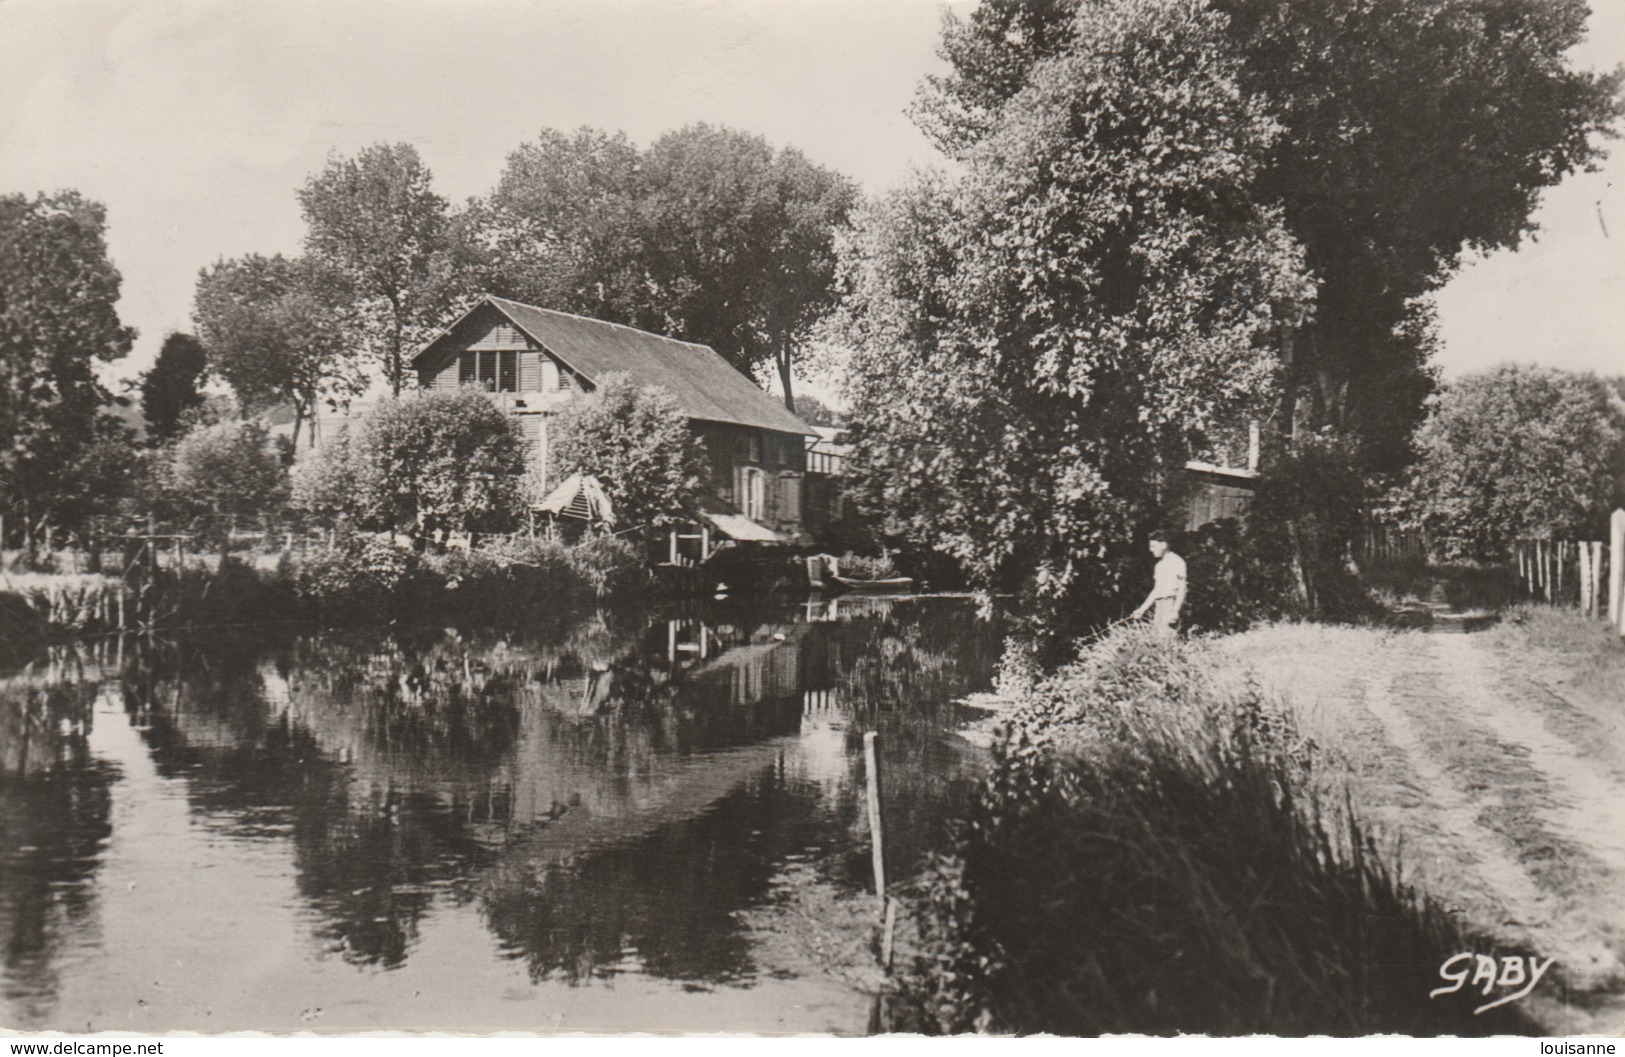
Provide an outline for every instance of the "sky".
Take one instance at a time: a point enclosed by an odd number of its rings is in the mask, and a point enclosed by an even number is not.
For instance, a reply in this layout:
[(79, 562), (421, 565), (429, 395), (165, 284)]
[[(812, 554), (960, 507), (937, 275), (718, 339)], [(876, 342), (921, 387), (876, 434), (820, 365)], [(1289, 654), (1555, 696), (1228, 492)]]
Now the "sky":
[[(333, 155), (348, 156), (376, 142), (411, 142), (435, 174), (437, 190), (456, 203), (491, 190), (509, 153), (545, 128), (600, 127), (646, 144), (664, 132), (701, 121), (752, 131), (855, 178), (867, 192), (883, 191), (935, 156), (905, 113), (924, 74), (942, 69), (934, 53), (942, 10), (968, 11), (970, 0), (519, 0), (0, 0), (0, 194), (75, 188), (108, 206), (109, 252), (123, 276), (120, 316), (141, 332), (125, 375), (146, 368), (168, 332), (188, 329), (196, 273), (221, 258), (299, 251), (303, 228), (294, 192)], [(1537, 216), (1539, 240), (1468, 263), (1438, 298), (1443, 350), (1438, 360), (1447, 377), (1507, 360), (1625, 374), (1625, 201), (1619, 190), (1625, 142), (1599, 172), (1576, 175), (1548, 193)], [(1574, 56), (1584, 69), (1625, 64), (1625, 0), (1593, 0), (1592, 37)]]

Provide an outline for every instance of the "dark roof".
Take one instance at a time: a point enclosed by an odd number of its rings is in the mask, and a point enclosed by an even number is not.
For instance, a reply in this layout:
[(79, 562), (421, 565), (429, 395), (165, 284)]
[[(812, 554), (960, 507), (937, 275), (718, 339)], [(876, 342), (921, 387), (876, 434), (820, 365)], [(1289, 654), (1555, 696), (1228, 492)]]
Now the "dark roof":
[(657, 385), (671, 392), (688, 418), (812, 436), (814, 430), (732, 366), (709, 346), (685, 342), (621, 325), (487, 296), (482, 304), (468, 312), (412, 359), (415, 367), (453, 343), (464, 322), (487, 306), (493, 307), (563, 364), (595, 385), (604, 374), (624, 371), (640, 384)]

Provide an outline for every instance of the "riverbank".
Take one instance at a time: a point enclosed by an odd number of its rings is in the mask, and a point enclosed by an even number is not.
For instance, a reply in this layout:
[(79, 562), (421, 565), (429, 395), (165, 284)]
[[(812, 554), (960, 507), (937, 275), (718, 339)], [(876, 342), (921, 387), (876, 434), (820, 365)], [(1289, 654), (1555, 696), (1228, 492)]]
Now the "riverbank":
[(1327, 752), (1332, 772), (1349, 788), (1351, 801), (1417, 884), (1441, 900), (1453, 919), (1487, 929), (1498, 941), (1556, 959), (1553, 977), (1521, 1003), (1551, 1033), (1618, 1033), (1625, 1019), (1625, 753), (1625, 645), (1602, 624), (1569, 610), (1535, 606), (1509, 609), (1496, 627), (1476, 633), (1383, 632), (1367, 629), (1289, 625), (1257, 629), (1216, 643), (1216, 655), (1232, 673), (1250, 670)]
[(495, 621), (537, 606), (564, 606), (637, 596), (649, 587), (649, 574), (633, 546), (614, 538), (589, 538), (571, 546), (543, 539), (502, 537), (475, 549), (422, 554), (383, 535), (348, 534), (311, 549), (226, 557), (195, 555), (179, 563), (133, 562), (119, 575), (85, 572), (0, 572), (0, 613), (7, 629), (0, 650), (19, 656), (45, 642), (95, 634), (310, 620), (334, 623), (381, 623), (430, 613), (439, 618), (471, 614)]
[[(1518, 609), (1493, 631), (1465, 633), (1286, 624), (1168, 646), (1140, 629), (1118, 629), (1050, 678), (1007, 673), (1000, 695), (1013, 702), (993, 771), (954, 846), (911, 891), (914, 927), (895, 984), (892, 1025), (900, 1030), (1205, 1033), (1459, 1034), (1618, 1031), (1621, 1006), (1620, 939), (1625, 876), (1620, 686), (1625, 649), (1602, 628), (1566, 611)], [(1483, 985), (1431, 999), (1444, 962), (1462, 952), (1554, 962), (1534, 994), (1480, 1014)]]

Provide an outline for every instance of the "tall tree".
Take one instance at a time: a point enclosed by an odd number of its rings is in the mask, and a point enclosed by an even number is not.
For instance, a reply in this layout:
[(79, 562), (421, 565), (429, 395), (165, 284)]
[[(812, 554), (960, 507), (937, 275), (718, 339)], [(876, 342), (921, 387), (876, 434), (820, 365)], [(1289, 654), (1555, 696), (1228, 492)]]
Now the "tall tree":
[(232, 387), (245, 410), (256, 411), (287, 402), (295, 413), (293, 441), (296, 448), (304, 421), (311, 420), (311, 442), (315, 442), (315, 415), (320, 401), (339, 403), (361, 393), (365, 381), (349, 350), (346, 286), (332, 270), (307, 259), (251, 255), (236, 261), (222, 261), (200, 273), (194, 304), (195, 323), (207, 349), (212, 371)]
[(622, 136), (584, 129), (570, 136), (549, 130), (511, 155), (497, 190), (478, 209), (493, 256), (493, 286), (514, 297), (712, 345), (739, 369), (749, 374), (776, 373), (788, 406), (793, 406), (793, 363), (813, 324), (832, 302), (834, 232), (846, 220), (856, 196), (852, 182), (788, 148), (775, 151), (761, 136), (700, 124), (667, 134), (642, 153)]
[(643, 242), (652, 295), (647, 310), (659, 310), (676, 336), (710, 344), (746, 374), (769, 368), (777, 374), (787, 408), (794, 409), (793, 369), (796, 353), (814, 323), (833, 303), (834, 231), (847, 220), (857, 192), (849, 179), (816, 165), (792, 147), (773, 151), (761, 136), (699, 124), (663, 136), (648, 149), (644, 161)]
[(207, 369), (207, 355), (201, 342), (193, 335), (176, 332), (166, 337), (152, 368), (142, 374), (139, 383), (142, 412), (151, 436), (160, 441), (172, 439), (180, 432), (182, 417), (186, 412), (201, 405), (204, 400), (198, 387)]
[(1605, 530), (1609, 512), (1625, 499), (1619, 475), (1625, 463), (1625, 409), (1597, 377), (1547, 369), (1511, 365), (1469, 375), (1445, 386), (1416, 440), (1420, 456), (1399, 505), (1443, 549), (1480, 558), (1502, 558), (1510, 541), (1520, 538), (1595, 538)]
[(95, 365), (127, 355), (135, 332), (121, 324), (115, 308), (121, 277), (107, 257), (104, 207), (71, 191), (29, 198), (22, 195), (0, 196), (0, 503), (21, 516), (28, 535), (50, 518), (70, 485), (73, 467), (96, 435), (95, 418), (109, 396), (96, 379)]
[(307, 225), (306, 252), (347, 274), (367, 313), (366, 333), (394, 393), (399, 396), (404, 376), (405, 349), (436, 323), (448, 235), (448, 203), (432, 190), (432, 175), (411, 145), (379, 144), (361, 151), (354, 159), (333, 158), (322, 172), (311, 177), (298, 195)]
[(176, 442), (167, 467), (167, 483), (176, 509), (184, 516), (190, 517), (206, 537), (218, 543), (223, 559), (229, 552), (231, 530), (241, 521), (254, 519), (280, 509), (287, 496), (288, 475), (265, 427), (253, 421), (227, 420), (197, 425)]
[(482, 241), (490, 251), (489, 285), (494, 292), (526, 302), (615, 321), (632, 322), (626, 315), (644, 278), (638, 259), (640, 151), (622, 134), (612, 135), (584, 127), (569, 135), (549, 128), (510, 154), (495, 191), (471, 210)]
[(961, 178), (925, 178), (863, 215), (845, 261), (843, 319), (853, 350), (853, 435), (868, 506), (903, 535), (958, 558), (984, 586), (1024, 577), (1050, 599), (1107, 586), (1100, 556), (1168, 502), (1163, 483), (1218, 426), (1268, 405), (1275, 391), (1277, 335), (1312, 295), (1300, 248), (1282, 228), (1279, 212), (1256, 203), (1252, 185), (1279, 130), (1255, 100), (1237, 89), (1237, 64), (1216, 45), (1223, 23), (1196, 0), (1147, 5), (1099, 5), (1078, 16), (1091, 44), (1048, 63), (965, 156)]
[[(1514, 246), (1534, 229), (1529, 218), (1540, 192), (1598, 156), (1597, 140), (1618, 118), (1620, 75), (1575, 72), (1564, 54), (1584, 36), (1585, 0), (1324, 0), (1283, 5), (1272, 0), (1211, 0), (1209, 8), (1224, 19), (1216, 46), (1237, 61), (1237, 88), (1260, 100), (1281, 129), (1252, 191), (1260, 203), (1280, 207), (1286, 227), (1303, 246), (1320, 288), (1316, 304), (1282, 340), (1282, 356), (1288, 367), (1277, 426), (1284, 433), (1330, 425), (1360, 438), (1372, 470), (1393, 470), (1409, 455), (1404, 442), (1432, 385), (1426, 310), (1418, 302), (1451, 274), (1462, 250)], [(984, 0), (968, 19), (946, 18), (941, 50), (951, 72), (928, 81), (916, 108), (920, 123), (950, 155), (962, 156), (989, 135), (1001, 113), (1051, 60), (1088, 48), (1088, 10), (1155, 6), (1126, 0)]]

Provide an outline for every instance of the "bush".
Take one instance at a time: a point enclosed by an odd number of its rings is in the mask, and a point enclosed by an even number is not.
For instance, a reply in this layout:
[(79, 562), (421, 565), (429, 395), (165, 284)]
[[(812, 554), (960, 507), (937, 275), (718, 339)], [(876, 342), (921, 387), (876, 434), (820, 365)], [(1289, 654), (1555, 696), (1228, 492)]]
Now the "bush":
[(640, 386), (624, 373), (610, 373), (600, 378), (596, 390), (565, 405), (549, 427), (551, 473), (558, 481), (576, 473), (596, 476), (611, 499), (619, 526), (626, 529), (663, 524), (680, 515), (697, 493), (703, 472), (703, 450), (671, 392), (657, 386)]
[(1277, 619), (1291, 611), (1293, 594), (1289, 586), (1290, 562), (1285, 554), (1269, 553), (1243, 524), (1229, 518), (1208, 524), (1174, 541), (1174, 550), (1187, 561), (1188, 590), (1182, 623), (1190, 631), (1237, 632), (1256, 622)]
[(1311, 1034), (1529, 1032), (1532, 1027), (1513, 1006), (1474, 1018), (1470, 1006), (1429, 1001), (1439, 964), (1460, 950), (1494, 950), (1494, 944), (1472, 943), (1442, 910), (1405, 887), (1348, 808), (1334, 808), (1313, 782), (1316, 750), (1256, 691), (1218, 686), (1191, 650), (1134, 628), (1109, 634), (1078, 662), (1032, 688), (997, 750), (995, 766), (948, 856), (940, 857), (911, 892), (918, 935), (899, 972), (891, 1029), (936, 1032), (983, 1030), (1089, 1035), (1108, 1033)]
[(579, 576), (572, 567), (565, 547), (557, 542), (519, 537), (499, 537), (470, 551), (455, 550), (424, 559), (425, 568), (441, 591), (440, 604), (462, 611), (473, 611), (489, 617), (501, 617), (530, 606), (566, 602), (584, 593)]
[(419, 563), (414, 555), (383, 536), (345, 532), (337, 538), (332, 548), (313, 550), (294, 563), (294, 584), (296, 593), (325, 613), (391, 612), (417, 571)]
[(649, 573), (637, 549), (620, 537), (603, 536), (585, 539), (567, 551), (567, 555), (571, 568), (591, 595), (599, 598), (642, 590), (649, 584)]
[(499, 532), (513, 527), (521, 511), (520, 482), (525, 469), (525, 443), (516, 420), (494, 405), (486, 395), (470, 387), (452, 391), (424, 391), (375, 404), (355, 431), (342, 430), (301, 460), (294, 473), (294, 499), (300, 508), (327, 521), (346, 520), (360, 528), (381, 531), (394, 529)]

